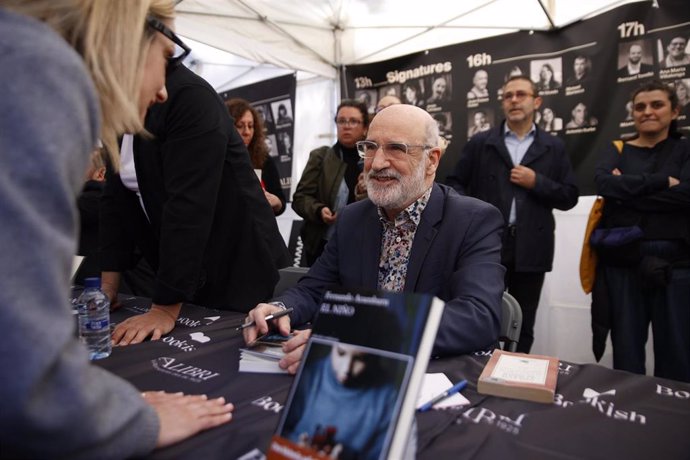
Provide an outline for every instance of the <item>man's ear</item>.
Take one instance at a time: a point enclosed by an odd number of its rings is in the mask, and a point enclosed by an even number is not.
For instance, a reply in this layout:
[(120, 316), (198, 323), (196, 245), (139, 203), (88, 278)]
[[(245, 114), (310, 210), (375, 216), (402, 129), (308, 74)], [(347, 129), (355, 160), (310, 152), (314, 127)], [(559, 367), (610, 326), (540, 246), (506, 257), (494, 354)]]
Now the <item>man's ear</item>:
[(440, 161), (441, 153), (441, 147), (435, 147), (429, 150), (428, 159), (426, 166), (426, 175), (435, 175)]

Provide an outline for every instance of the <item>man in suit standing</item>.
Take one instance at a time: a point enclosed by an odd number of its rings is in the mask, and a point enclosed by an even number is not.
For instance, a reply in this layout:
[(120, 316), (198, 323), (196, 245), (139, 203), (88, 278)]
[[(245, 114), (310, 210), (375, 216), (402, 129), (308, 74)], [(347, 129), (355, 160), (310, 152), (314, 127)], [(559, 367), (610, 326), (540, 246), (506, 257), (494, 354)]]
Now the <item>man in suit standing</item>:
[(525, 76), (510, 77), (502, 89), (502, 104), (506, 120), (499, 126), (471, 138), (464, 148), (453, 175), (448, 177), (448, 183), (460, 193), (478, 198), (496, 206), (503, 215), (504, 223), (502, 261), (507, 270), (505, 280), (506, 289), (520, 302), (523, 313), (523, 323), (517, 351), (529, 353), (534, 339), (533, 328), (545, 273), (551, 270), (554, 251), (554, 227), (553, 208), (564, 210), (574, 207), (578, 200), (578, 190), (569, 160), (562, 141), (537, 127), (534, 122), (534, 115), (542, 101), (533, 82)]
[[(369, 289), (426, 293), (437, 296), (447, 302), (434, 347), (434, 355), (462, 354), (494, 346), (499, 336), (504, 269), (500, 264), (500, 233), (503, 226), (500, 214), (494, 207), (475, 199), (460, 196), (447, 186), (436, 184), (434, 180), (441, 153), (437, 122), (422, 109), (409, 105), (394, 105), (383, 110), (372, 120), (366, 140), (356, 143), (363, 160), (369, 198), (346, 206), (336, 223), (335, 233), (328, 242), (322, 255), (295, 287), (286, 291), (270, 304), (262, 303), (248, 313), (248, 320), (256, 320), (256, 327), (245, 328), (245, 340), (250, 341), (269, 328), (264, 318), (286, 306), (295, 308), (291, 315), (274, 321), (280, 332), (287, 335), (291, 325), (300, 325), (312, 320), (317, 312), (323, 292), (331, 284)], [(292, 372), (296, 371), (309, 332), (302, 332), (287, 342), (285, 349), (288, 353), (280, 365)]]
[(653, 71), (653, 66), (642, 62), (643, 56), (643, 47), (639, 44), (632, 44), (629, 49), (628, 54), (628, 59), (625, 65), (618, 70), (618, 77), (625, 77), (648, 73)]

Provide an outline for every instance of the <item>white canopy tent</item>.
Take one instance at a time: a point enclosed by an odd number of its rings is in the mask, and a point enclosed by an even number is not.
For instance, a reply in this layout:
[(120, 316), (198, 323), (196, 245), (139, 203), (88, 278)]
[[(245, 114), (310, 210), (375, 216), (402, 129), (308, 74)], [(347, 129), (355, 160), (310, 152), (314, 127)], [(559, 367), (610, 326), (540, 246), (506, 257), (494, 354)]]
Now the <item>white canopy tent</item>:
[(572, 23), (635, 0), (465, 0), (459, 1), (437, 0), (305, 0), (280, 2), (273, 0), (182, 0), (177, 7), (177, 28), (181, 35), (243, 58), (233, 69), (238, 77), (257, 70), (264, 74), (268, 65), (281, 69), (292, 69), (336, 80), (338, 66), (380, 61), (432, 48), (523, 30), (545, 31), (564, 27)]
[[(298, 78), (293, 168), (293, 189), (299, 178), (312, 148), (334, 142), (333, 114), (339, 97), (338, 70), (340, 66), (380, 61), (437, 47), (523, 30), (543, 31), (557, 29), (627, 3), (656, 0), (428, 0), (306, 0), (281, 2), (269, 0), (183, 0), (178, 5), (177, 31), (191, 42), (198, 72), (221, 91), (297, 71)], [(578, 262), (584, 228), (593, 197), (581, 197), (579, 205), (567, 212), (556, 211), (557, 231), (554, 270), (546, 276), (535, 331), (534, 353), (551, 354), (572, 362), (592, 362), (589, 299), (579, 288)], [(610, 345), (601, 363), (611, 365)], [(653, 368), (651, 355), (648, 351), (648, 370)], [(290, 211), (280, 218), (290, 219), (295, 215)]]

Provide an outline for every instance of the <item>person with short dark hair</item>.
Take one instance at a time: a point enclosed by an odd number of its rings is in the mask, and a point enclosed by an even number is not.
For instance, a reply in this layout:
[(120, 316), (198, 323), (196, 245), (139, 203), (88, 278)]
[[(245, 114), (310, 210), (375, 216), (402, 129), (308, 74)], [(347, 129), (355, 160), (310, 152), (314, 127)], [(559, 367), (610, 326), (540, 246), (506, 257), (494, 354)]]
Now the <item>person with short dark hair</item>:
[(625, 77), (648, 73), (653, 71), (653, 66), (650, 65), (643, 62), (643, 46), (637, 43), (633, 43), (628, 50), (627, 60), (625, 65), (618, 69), (618, 77)]
[(505, 284), (507, 289), (518, 301), (523, 313), (523, 321), (517, 351), (526, 353), (530, 352), (534, 339), (534, 325), (545, 273), (552, 270), (555, 224), (552, 209), (567, 210), (575, 206), (578, 200), (578, 190), (570, 162), (563, 141), (537, 127), (534, 120), (535, 113), (542, 103), (534, 82), (525, 76), (510, 77), (502, 89), (502, 104), (506, 120), (498, 126), (469, 138), (453, 173), (446, 181), (461, 194), (478, 198), (497, 207), (503, 215), (504, 227), (501, 261), (506, 268)]
[(571, 77), (566, 81), (566, 86), (573, 86), (582, 85), (588, 83), (591, 71), (591, 61), (589, 57), (583, 55), (579, 55), (574, 58), (573, 63), (573, 73)]
[(307, 264), (312, 265), (318, 258), (331, 235), (340, 210), (346, 205), (366, 196), (366, 191), (362, 189), (359, 179), (361, 168), (360, 160), (355, 144), (366, 136), (369, 124), (368, 108), (364, 103), (354, 100), (342, 100), (337, 109), (335, 121), (337, 128), (337, 142), (331, 147), (323, 146), (310, 152), (309, 159), (293, 196), (292, 209), (304, 219), (301, 234)]
[(625, 142), (620, 150), (611, 143), (599, 156), (600, 160), (595, 170), (597, 193), (605, 198), (603, 214), (599, 225), (599, 229), (609, 229), (637, 227), (642, 235), (624, 244), (596, 246), (598, 263), (592, 297), (593, 349), (598, 360), (603, 353), (609, 328), (611, 332), (614, 368), (645, 375), (646, 342), (651, 321), (654, 343), (654, 376), (690, 382), (690, 257), (690, 148), (686, 139), (681, 139), (676, 130), (676, 122), (679, 112), (678, 101), (674, 91), (661, 81), (653, 80), (638, 87), (632, 95), (634, 124), (637, 136)]

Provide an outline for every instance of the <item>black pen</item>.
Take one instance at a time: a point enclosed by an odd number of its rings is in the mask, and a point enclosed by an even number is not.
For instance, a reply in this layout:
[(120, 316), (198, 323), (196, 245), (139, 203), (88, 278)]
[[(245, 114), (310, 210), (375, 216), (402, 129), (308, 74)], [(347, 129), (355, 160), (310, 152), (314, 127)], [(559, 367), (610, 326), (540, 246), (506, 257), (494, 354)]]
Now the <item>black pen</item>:
[[(293, 311), (293, 307), (289, 307), (276, 313), (266, 316), (263, 320), (267, 321), (279, 318), (289, 314)], [(255, 326), (256, 322), (252, 320), (248, 323), (245, 323), (237, 327), (236, 330), (242, 330), (248, 327)]]

